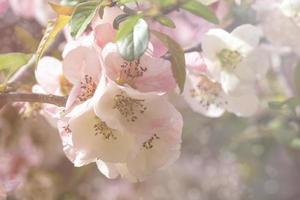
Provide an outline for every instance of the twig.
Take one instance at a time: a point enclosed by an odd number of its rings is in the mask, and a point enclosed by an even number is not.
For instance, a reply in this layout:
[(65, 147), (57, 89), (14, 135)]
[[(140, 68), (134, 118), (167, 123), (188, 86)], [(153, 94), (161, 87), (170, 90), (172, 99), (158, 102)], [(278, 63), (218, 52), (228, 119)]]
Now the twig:
[(38, 94), (32, 93), (0, 93), (0, 104), (16, 102), (34, 102), (51, 104), (56, 105), (61, 107), (65, 106), (67, 98), (65, 97), (53, 95)]
[[(184, 48), (184, 53), (196, 52), (200, 52), (202, 51), (202, 47), (201, 43), (198, 43), (198, 44), (189, 48), (185, 49)], [(166, 54), (161, 57), (165, 59), (170, 59), (171, 56), (169, 52), (166, 53)]]

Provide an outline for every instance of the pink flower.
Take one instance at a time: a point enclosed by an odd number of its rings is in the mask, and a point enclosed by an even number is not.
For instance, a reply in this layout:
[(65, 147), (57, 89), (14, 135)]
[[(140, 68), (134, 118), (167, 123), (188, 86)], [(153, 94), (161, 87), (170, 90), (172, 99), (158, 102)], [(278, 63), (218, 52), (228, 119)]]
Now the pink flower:
[(8, 4), (7, 0), (0, 0), (0, 16), (4, 15), (6, 12), (8, 8)]
[(48, 20), (49, 16), (53, 14), (49, 6), (45, 0), (8, 0), (11, 8), (16, 15), (26, 18), (34, 18), (40, 23), (43, 25), (46, 25)]
[(113, 81), (106, 82), (103, 76), (94, 96), (82, 104), (78, 105), (61, 120), (59, 127), (63, 142), (64, 150), (68, 158), (73, 162), (75, 166), (81, 166), (93, 162), (97, 162), (100, 171), (110, 178), (114, 178), (120, 175), (132, 181), (140, 181), (155, 171), (175, 161), (178, 157), (180, 153), (180, 148), (182, 128), (182, 118), (179, 112), (167, 101), (165, 96), (154, 93), (141, 93), (133, 89), (117, 85)]
[(69, 95), (66, 107), (68, 109), (76, 104), (81, 103), (89, 99), (93, 96), (98, 84), (101, 73), (101, 64), (100, 59), (98, 55), (98, 51), (92, 46), (79, 46), (67, 53), (63, 60), (62, 64), (63, 68), (63, 72), (65, 76), (74, 86)]
[(171, 64), (169, 61), (159, 58), (154, 57), (146, 53), (138, 59), (133, 61), (128, 61), (124, 60), (118, 52), (116, 44), (110, 43), (104, 47), (103, 51), (104, 67), (108, 77), (112, 80), (122, 85), (129, 85), (134, 88), (142, 92), (164, 92), (173, 90), (176, 86), (176, 84), (172, 74), (171, 68)]

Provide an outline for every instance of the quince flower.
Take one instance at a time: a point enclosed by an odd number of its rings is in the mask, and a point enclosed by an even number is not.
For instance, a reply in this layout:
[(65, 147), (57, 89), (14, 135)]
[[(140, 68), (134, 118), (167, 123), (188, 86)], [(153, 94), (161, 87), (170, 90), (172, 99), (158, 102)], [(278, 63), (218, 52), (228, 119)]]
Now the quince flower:
[(104, 48), (102, 52), (104, 63), (104, 67), (106, 71), (108, 77), (116, 82), (121, 85), (127, 84), (136, 89), (142, 92), (164, 92), (173, 90), (176, 86), (176, 83), (173, 77), (171, 67), (171, 63), (167, 60), (155, 57), (147, 53), (143, 54), (139, 59), (132, 61), (128, 61), (124, 60), (118, 52), (116, 44), (108, 43)]
[(239, 84), (243, 83), (251, 84), (258, 78), (262, 76), (266, 73), (268, 66), (268, 57), (264, 51), (258, 47), (259, 41), (262, 34), (259, 29), (251, 25), (243, 25), (238, 27), (230, 33), (227, 32), (221, 29), (211, 29), (204, 37), (202, 43), (203, 53), (209, 72), (216, 81), (220, 82), (223, 89), (226, 93), (233, 91)]
[(223, 89), (220, 83), (210, 78), (206, 68), (205, 67), (206, 65), (204, 61), (201, 57), (200, 53), (193, 52), (186, 54), (186, 58), (188, 70), (184, 93), (183, 94), (186, 101), (189, 105), (194, 111), (210, 117), (219, 117), (226, 111), (234, 113), (239, 116), (248, 116), (253, 115), (256, 111), (258, 107), (258, 99), (253, 88), (248, 85), (240, 85), (233, 90), (229, 95)]
[(155, 171), (175, 161), (178, 157), (180, 153), (181, 136), (183, 123), (180, 113), (169, 103), (164, 95), (158, 95), (155, 93), (141, 93), (131, 88), (120, 86), (111, 81), (105, 84), (102, 77), (101, 81), (93, 97), (85, 102), (76, 106), (61, 121), (59, 127), (63, 142), (64, 150), (68, 158), (73, 162), (75, 166), (81, 166), (92, 162), (96, 162), (100, 171), (110, 178), (114, 178), (120, 175), (132, 181), (140, 181)]

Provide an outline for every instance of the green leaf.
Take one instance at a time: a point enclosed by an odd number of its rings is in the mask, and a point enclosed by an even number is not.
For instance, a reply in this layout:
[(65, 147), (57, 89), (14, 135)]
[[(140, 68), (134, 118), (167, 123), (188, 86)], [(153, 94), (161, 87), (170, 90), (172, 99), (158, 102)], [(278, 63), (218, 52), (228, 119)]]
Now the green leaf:
[(116, 41), (118, 41), (124, 38), (133, 32), (133, 30), (135, 26), (138, 22), (141, 17), (140, 15), (133, 15), (135, 16), (131, 16), (126, 19), (121, 26), (117, 32), (116, 37)]
[(283, 101), (275, 101), (269, 102), (269, 107), (274, 110), (278, 110), (282, 109), (286, 106), (292, 110), (294, 110), (299, 104), (300, 106), (300, 99), (296, 97), (292, 97), (288, 99)]
[(149, 38), (149, 32), (148, 25), (143, 19), (139, 19), (137, 23), (135, 25), (130, 33), (126, 36), (117, 42), (118, 50), (122, 57), (127, 60), (130, 61), (134, 60), (140, 57), (146, 50), (148, 46)]
[(150, 31), (167, 47), (170, 54), (170, 60), (172, 65), (172, 69), (173, 75), (179, 87), (181, 92), (183, 92), (184, 88), (185, 80), (186, 78), (185, 61), (184, 51), (180, 45), (170, 37), (167, 35), (163, 33), (153, 30)]
[(90, 23), (96, 14), (101, 1), (88, 1), (90, 2), (86, 2), (78, 4), (75, 9), (70, 22), (71, 32), (72, 37), (76, 38), (82, 34)]
[(296, 92), (300, 99), (300, 62), (299, 62), (295, 69), (294, 76), (294, 83)]
[(16, 53), (8, 53), (6, 54), (0, 54), (0, 70), (2, 73), (3, 71), (7, 81), (20, 67), (21, 67), (27, 63), (29, 63), (28, 62), (32, 56), (32, 54)]
[(57, 35), (65, 26), (69, 21), (70, 20), (70, 16), (60, 15), (55, 19), (53, 20), (49, 20), (46, 30), (42, 39), (39, 44), (38, 48), (36, 52), (37, 56), (37, 61), (40, 59), (46, 50), (52, 43), (55, 39)]
[(114, 19), (113, 24), (114, 29), (119, 29), (119, 27), (120, 23), (121, 23), (126, 20), (129, 16), (128, 14), (121, 14), (119, 15)]
[(218, 24), (219, 22), (218, 18), (217, 17), (213, 11), (208, 8), (208, 7), (201, 3), (196, 0), (190, 0), (181, 6), (181, 8), (203, 18), (210, 22), (215, 23), (213, 24)]
[(176, 26), (174, 22), (169, 18), (166, 16), (156, 16), (158, 17), (153, 18), (161, 24), (170, 28), (176, 28)]

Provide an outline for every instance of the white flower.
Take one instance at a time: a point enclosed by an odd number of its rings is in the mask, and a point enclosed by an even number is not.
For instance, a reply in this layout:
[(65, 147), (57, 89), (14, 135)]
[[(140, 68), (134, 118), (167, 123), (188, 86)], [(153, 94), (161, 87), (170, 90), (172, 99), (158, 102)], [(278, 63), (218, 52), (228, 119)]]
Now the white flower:
[(220, 82), (223, 89), (226, 93), (233, 91), (239, 84), (244, 83), (251, 84), (259, 77), (260, 77), (266, 73), (268, 66), (268, 57), (262, 49), (257, 48), (262, 33), (259, 29), (251, 25), (244, 25), (237, 27), (231, 34), (221, 29), (211, 29), (204, 37), (202, 43), (204, 58), (208, 68), (208, 70), (216, 81)]
[(224, 91), (220, 83), (214, 80), (210, 77), (208, 72), (206, 63), (201, 54), (197, 52), (190, 53), (185, 54), (187, 70), (187, 75), (184, 93), (183, 94), (186, 101), (189, 105), (194, 111), (210, 117), (219, 117), (226, 111), (234, 113), (239, 116), (249, 116), (255, 113), (257, 109), (258, 105), (258, 101), (254, 90), (252, 85), (245, 85), (241, 84), (237, 87), (229, 94)]
[(186, 101), (189, 105), (194, 111), (210, 117), (219, 117), (226, 111), (236, 114), (238, 116), (250, 116), (254, 114), (257, 110), (258, 106), (258, 100), (254, 90), (248, 86), (239, 86), (229, 94), (231, 95), (226, 94), (219, 83), (207, 77), (206, 75), (202, 74), (199, 75), (188, 73), (184, 93), (184, 97)]

